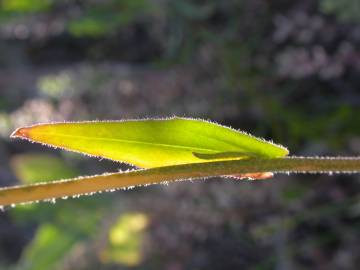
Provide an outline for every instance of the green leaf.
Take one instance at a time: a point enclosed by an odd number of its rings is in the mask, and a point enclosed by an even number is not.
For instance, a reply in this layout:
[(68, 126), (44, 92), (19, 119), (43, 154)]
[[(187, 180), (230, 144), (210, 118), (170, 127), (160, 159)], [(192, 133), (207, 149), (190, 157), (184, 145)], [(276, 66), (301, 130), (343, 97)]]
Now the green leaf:
[(64, 233), (57, 227), (51, 224), (43, 224), (38, 230), (35, 237), (31, 243), (31, 244), (27, 246), (22, 256), (20, 263), (21, 269), (30, 270), (40, 270), (55, 269), (59, 262), (69, 250), (78, 239), (75, 235)]
[(172, 118), (170, 119), (159, 119), (116, 121), (83, 122), (43, 124), (17, 129), (12, 136), (28, 139), (32, 141), (86, 154), (128, 163), (145, 168), (223, 160), (251, 158), (273, 158), (286, 156), (289, 151), (285, 148), (233, 129), (202, 120), (182, 118)]
[(78, 175), (78, 171), (71, 167), (64, 161), (58, 157), (49, 154), (33, 153), (22, 154), (14, 155), (11, 159), (11, 167), (17, 177), (22, 183), (26, 184), (30, 183), (51, 181), (55, 179), (71, 178)]

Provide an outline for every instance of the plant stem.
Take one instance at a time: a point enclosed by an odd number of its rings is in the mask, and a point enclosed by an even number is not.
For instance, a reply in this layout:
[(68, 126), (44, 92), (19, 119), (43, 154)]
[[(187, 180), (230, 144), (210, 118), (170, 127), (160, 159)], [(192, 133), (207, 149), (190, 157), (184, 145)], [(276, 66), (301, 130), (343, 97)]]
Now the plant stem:
[(236, 160), (196, 163), (139, 170), (129, 172), (115, 173), (84, 177), (30, 185), (10, 187), (0, 189), (0, 205), (4, 206), (14, 204), (72, 196), (87, 194), (95, 192), (131, 187), (141, 185), (160, 183), (166, 181), (173, 181), (181, 179), (197, 179), (207, 177), (263, 172), (286, 173), (360, 173), (360, 157), (287, 157), (285, 158)]

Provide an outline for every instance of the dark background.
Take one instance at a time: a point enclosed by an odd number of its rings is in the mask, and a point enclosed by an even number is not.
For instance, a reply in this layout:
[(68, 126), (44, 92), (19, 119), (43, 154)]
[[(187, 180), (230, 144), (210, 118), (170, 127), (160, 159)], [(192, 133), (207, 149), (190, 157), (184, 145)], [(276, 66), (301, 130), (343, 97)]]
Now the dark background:
[[(0, 6), (0, 186), (6, 186), (43, 180), (51, 180), (118, 170), (124, 166), (104, 160), (98, 160), (9, 139), (10, 132), (20, 126), (50, 121), (141, 118), (146, 117), (183, 116), (210, 119), (286, 145), (293, 155), (360, 155), (360, 2), (356, 0), (271, 0), (208, 1), (172, 0), (1, 0)], [(171, 269), (358, 269), (360, 262), (360, 210), (359, 175), (276, 175), (273, 180), (251, 182), (216, 179), (155, 186), (73, 199), (8, 208), (0, 214), (0, 269)]]

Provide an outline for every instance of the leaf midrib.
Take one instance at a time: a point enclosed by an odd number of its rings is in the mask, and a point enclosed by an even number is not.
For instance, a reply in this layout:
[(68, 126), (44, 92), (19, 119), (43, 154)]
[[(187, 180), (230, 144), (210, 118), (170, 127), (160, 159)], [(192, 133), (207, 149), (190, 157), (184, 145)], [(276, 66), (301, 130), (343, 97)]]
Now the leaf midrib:
[[(101, 141), (99, 140), (107, 141), (122, 142), (132, 144), (141, 144), (146, 145), (161, 146), (171, 148), (180, 148), (189, 150), (204, 151), (209, 151), (214, 153), (223, 152), (223, 151), (217, 149), (207, 148), (192, 147), (179, 145), (174, 145), (157, 143), (153, 143), (142, 141), (128, 140), (124, 139), (112, 138), (107, 138), (101, 137), (103, 138), (87, 136), (75, 135), (62, 134), (56, 133), (57, 134), (52, 134), (52, 136), (64, 137), (68, 137), (79, 138), (86, 140), (94, 140)], [(37, 134), (44, 135), (50, 135), (49, 133), (37, 132)], [(63, 147), (67, 148), (69, 147), (65, 146)]]

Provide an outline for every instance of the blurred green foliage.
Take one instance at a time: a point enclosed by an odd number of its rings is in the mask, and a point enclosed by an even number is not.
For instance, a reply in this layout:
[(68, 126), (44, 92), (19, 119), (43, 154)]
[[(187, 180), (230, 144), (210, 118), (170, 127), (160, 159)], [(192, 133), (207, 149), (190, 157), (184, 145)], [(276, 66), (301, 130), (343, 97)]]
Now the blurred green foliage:
[(55, 269), (55, 266), (61, 264), (66, 256), (76, 244), (86, 243), (96, 236), (99, 229), (99, 225), (106, 213), (104, 209), (106, 199), (95, 197), (89, 198), (82, 198), (75, 201), (59, 200), (54, 207), (50, 207), (45, 203), (25, 205), (16, 207), (11, 213), (14, 219), (22, 226), (27, 227), (31, 224), (40, 224), (36, 231), (35, 236), (25, 250), (18, 264), (22, 270), (40, 270)]
[[(81, 244), (86, 243), (97, 237), (101, 229), (100, 225), (107, 213), (106, 209), (111, 201), (111, 196), (94, 196), (80, 198), (73, 200), (65, 198), (57, 201), (53, 200), (54, 206), (49, 207), (48, 203), (35, 203), (18, 206), (11, 211), (11, 215), (20, 226), (27, 227), (32, 224), (39, 224), (34, 237), (25, 249), (15, 269), (30, 270), (44, 270), (61, 268), (61, 264), (72, 249)], [(149, 221), (146, 215), (142, 213), (127, 213), (120, 216), (109, 229), (107, 245), (98, 256), (105, 264), (120, 264), (130, 266), (138, 265), (142, 259), (142, 243), (144, 235), (144, 231), (148, 225)], [(60, 158), (53, 155), (37, 153), (28, 153), (14, 156), (11, 162), (12, 168), (20, 181), (27, 183), (75, 177), (79, 173), (74, 168), (66, 163)]]
[(321, 10), (325, 13), (329, 14), (333, 14), (337, 17), (342, 21), (347, 22), (359, 22), (360, 20), (360, 2), (357, 0), (344, 0), (340, 1), (336, 0), (321, 0), (320, 5)]
[(68, 28), (71, 34), (78, 37), (84, 36), (97, 37), (113, 33), (120, 28), (135, 22), (153, 11), (153, 6), (150, 1), (144, 0), (123, 1), (121, 0), (114, 0), (110, 1), (106, 1), (91, 5), (86, 5), (79, 17), (69, 21)]
[(73, 83), (71, 77), (66, 72), (55, 75), (50, 75), (39, 78), (39, 80), (37, 84), (38, 87), (40, 92), (45, 95), (53, 98), (58, 99), (67, 95), (72, 94), (75, 90), (72, 86)]
[(63, 256), (69, 251), (74, 243), (79, 240), (77, 237), (70, 232), (65, 232), (53, 225), (44, 223), (38, 230), (35, 237), (32, 241), (30, 245), (27, 246), (25, 250), (22, 258), (22, 262), (20, 268), (25, 269), (40, 270), (55, 269)]
[[(11, 211), (12, 217), (22, 226), (29, 226), (29, 224), (40, 224), (32, 241), (26, 248), (19, 263), (21, 270), (43, 270), (54, 269), (56, 265), (60, 263), (75, 243), (86, 241), (95, 236), (99, 224), (106, 212), (103, 208), (109, 200), (108, 198), (98, 198), (96, 196), (88, 198), (81, 198), (77, 200), (59, 200), (54, 207), (49, 207), (48, 203), (34, 203), (17, 207)], [(26, 183), (68, 178), (77, 176), (77, 171), (58, 157), (47, 154), (42, 154), (28, 153), (14, 156), (11, 163), (15, 173), (20, 180)]]
[[(18, 179), (24, 183), (33, 183), (38, 182), (51, 181), (57, 179), (66, 179), (75, 177), (80, 174), (73, 168), (68, 165), (60, 158), (52, 155), (36, 153), (28, 153), (26, 154), (21, 154), (13, 156), (11, 162), (12, 167)], [(44, 170), (43, 168), (50, 168)]]
[(148, 225), (149, 221), (147, 216), (143, 213), (127, 213), (120, 216), (110, 229), (109, 232), (109, 243), (107, 248), (103, 252), (101, 256), (104, 261), (108, 263), (113, 262), (118, 263), (129, 266), (136, 266), (140, 264), (142, 259), (142, 252), (141, 250), (143, 245), (144, 231)]
[(52, 6), (53, 2), (53, 0), (34, 0), (30, 1), (26, 0), (2, 0), (0, 4), (1, 9), (0, 10), (4, 12), (21, 14), (22, 13), (29, 13), (45, 11), (49, 10)]

